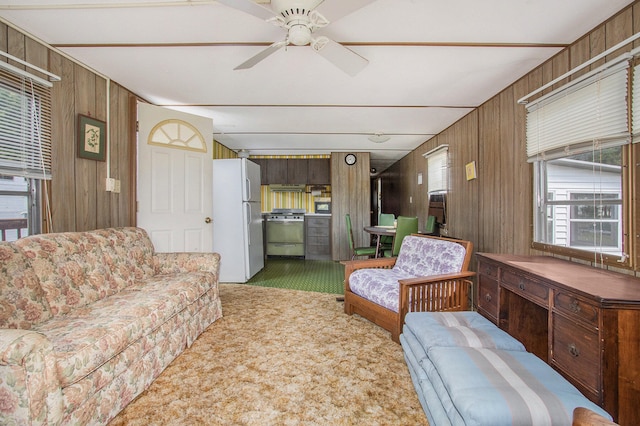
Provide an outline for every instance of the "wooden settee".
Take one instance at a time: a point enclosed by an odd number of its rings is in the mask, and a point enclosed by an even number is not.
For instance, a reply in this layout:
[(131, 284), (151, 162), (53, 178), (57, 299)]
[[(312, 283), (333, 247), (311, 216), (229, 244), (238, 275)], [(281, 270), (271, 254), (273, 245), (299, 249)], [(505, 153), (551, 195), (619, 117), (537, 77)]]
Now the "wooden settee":
[(468, 279), (476, 274), (468, 270), (473, 246), (470, 241), (450, 239), (416, 234), (412, 234), (403, 240), (398, 257), (345, 261), (344, 313), (351, 315), (355, 313), (371, 321), (390, 332), (392, 339), (398, 343), (405, 315), (409, 312), (434, 311), (454, 311), (469, 310), (471, 283)]

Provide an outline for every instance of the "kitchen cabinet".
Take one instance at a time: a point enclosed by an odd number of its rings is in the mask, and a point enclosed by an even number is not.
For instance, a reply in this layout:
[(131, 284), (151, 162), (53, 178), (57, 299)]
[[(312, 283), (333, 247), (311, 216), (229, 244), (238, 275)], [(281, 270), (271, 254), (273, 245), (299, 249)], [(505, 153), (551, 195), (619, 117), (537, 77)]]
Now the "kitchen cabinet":
[(284, 183), (293, 184), (307, 184), (308, 164), (308, 159), (287, 159), (287, 181)]
[(331, 183), (330, 170), (330, 159), (297, 159), (293, 158), (289, 159), (284, 158), (268, 159), (250, 159), (261, 167), (261, 182), (263, 185), (274, 184), (297, 184), (320, 185), (328, 185)]
[(267, 159), (267, 173), (266, 177), (265, 184), (284, 184), (289, 183), (287, 180), (287, 159)]
[(307, 184), (316, 185), (331, 185), (330, 166), (330, 159), (308, 159), (308, 167)]
[(640, 280), (632, 276), (599, 269), (547, 256), (524, 256), (478, 253), (478, 283), (475, 296), (478, 311), (524, 344), (528, 351), (532, 352), (556, 369), (590, 399), (601, 406), (613, 416), (616, 422), (622, 425), (640, 424), (640, 370), (637, 366), (640, 355), (640, 296)]
[(305, 215), (305, 240), (306, 244), (305, 253), (305, 259), (314, 260), (331, 260), (331, 215)]
[(261, 178), (261, 184), (264, 185), (269, 183), (268, 180), (268, 174), (267, 170), (268, 166), (268, 160), (266, 159), (255, 159), (251, 158), (250, 161), (254, 162), (260, 166)]

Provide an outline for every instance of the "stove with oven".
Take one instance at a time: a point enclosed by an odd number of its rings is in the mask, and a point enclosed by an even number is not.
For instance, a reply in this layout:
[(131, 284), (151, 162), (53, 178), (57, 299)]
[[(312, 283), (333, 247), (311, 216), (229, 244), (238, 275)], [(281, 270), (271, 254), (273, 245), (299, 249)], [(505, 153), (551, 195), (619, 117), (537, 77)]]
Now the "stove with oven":
[(266, 256), (273, 256), (305, 257), (304, 222), (305, 209), (293, 209), (279, 208), (273, 210), (265, 215), (266, 225)]

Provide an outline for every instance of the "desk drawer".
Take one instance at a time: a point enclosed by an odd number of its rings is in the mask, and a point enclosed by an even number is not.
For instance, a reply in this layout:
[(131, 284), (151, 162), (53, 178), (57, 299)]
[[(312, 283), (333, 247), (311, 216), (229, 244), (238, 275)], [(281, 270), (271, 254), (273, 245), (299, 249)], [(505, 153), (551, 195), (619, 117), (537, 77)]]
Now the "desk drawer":
[(573, 382), (593, 399), (596, 398), (599, 403), (601, 392), (601, 379), (600, 375), (601, 369), (599, 336), (598, 331), (581, 325), (561, 315), (554, 313), (552, 352), (552, 363), (557, 366), (560, 370), (571, 378)]
[(498, 274), (499, 268), (498, 266), (493, 264), (482, 262), (480, 262), (478, 268), (478, 273), (479, 275), (483, 275), (496, 279), (498, 278)]
[(502, 270), (501, 282), (502, 286), (517, 294), (522, 296), (529, 300), (542, 306), (547, 307), (549, 298), (549, 290), (548, 286), (521, 275), (512, 272), (508, 270)]
[(559, 311), (563, 312), (573, 319), (580, 320), (584, 322), (587, 325), (597, 329), (599, 328), (599, 309), (595, 306), (583, 300), (578, 298), (574, 295), (563, 291), (559, 291), (555, 294), (554, 301), (554, 307)]
[(487, 275), (478, 275), (478, 286), (477, 303), (478, 309), (487, 314), (494, 323), (497, 323), (498, 317), (498, 282)]

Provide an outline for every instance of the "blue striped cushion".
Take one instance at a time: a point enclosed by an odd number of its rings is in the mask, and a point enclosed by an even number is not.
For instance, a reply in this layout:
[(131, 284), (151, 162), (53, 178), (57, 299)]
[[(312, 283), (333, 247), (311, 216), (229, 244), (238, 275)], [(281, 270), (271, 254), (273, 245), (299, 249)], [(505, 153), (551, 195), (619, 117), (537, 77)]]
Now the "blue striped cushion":
[(422, 346), (427, 353), (431, 348), (441, 346), (480, 347), (519, 351), (525, 351), (524, 346), (516, 339), (476, 312), (466, 311), (462, 312), (410, 312), (405, 317), (405, 324), (402, 332), (411, 332)]
[(586, 407), (610, 419), (608, 414), (585, 397), (571, 384), (542, 360), (527, 352), (480, 348), (432, 347), (429, 352), (429, 359), (433, 366), (425, 371), (449, 417), (452, 424), (477, 425), (571, 425), (573, 409), (577, 407)]

